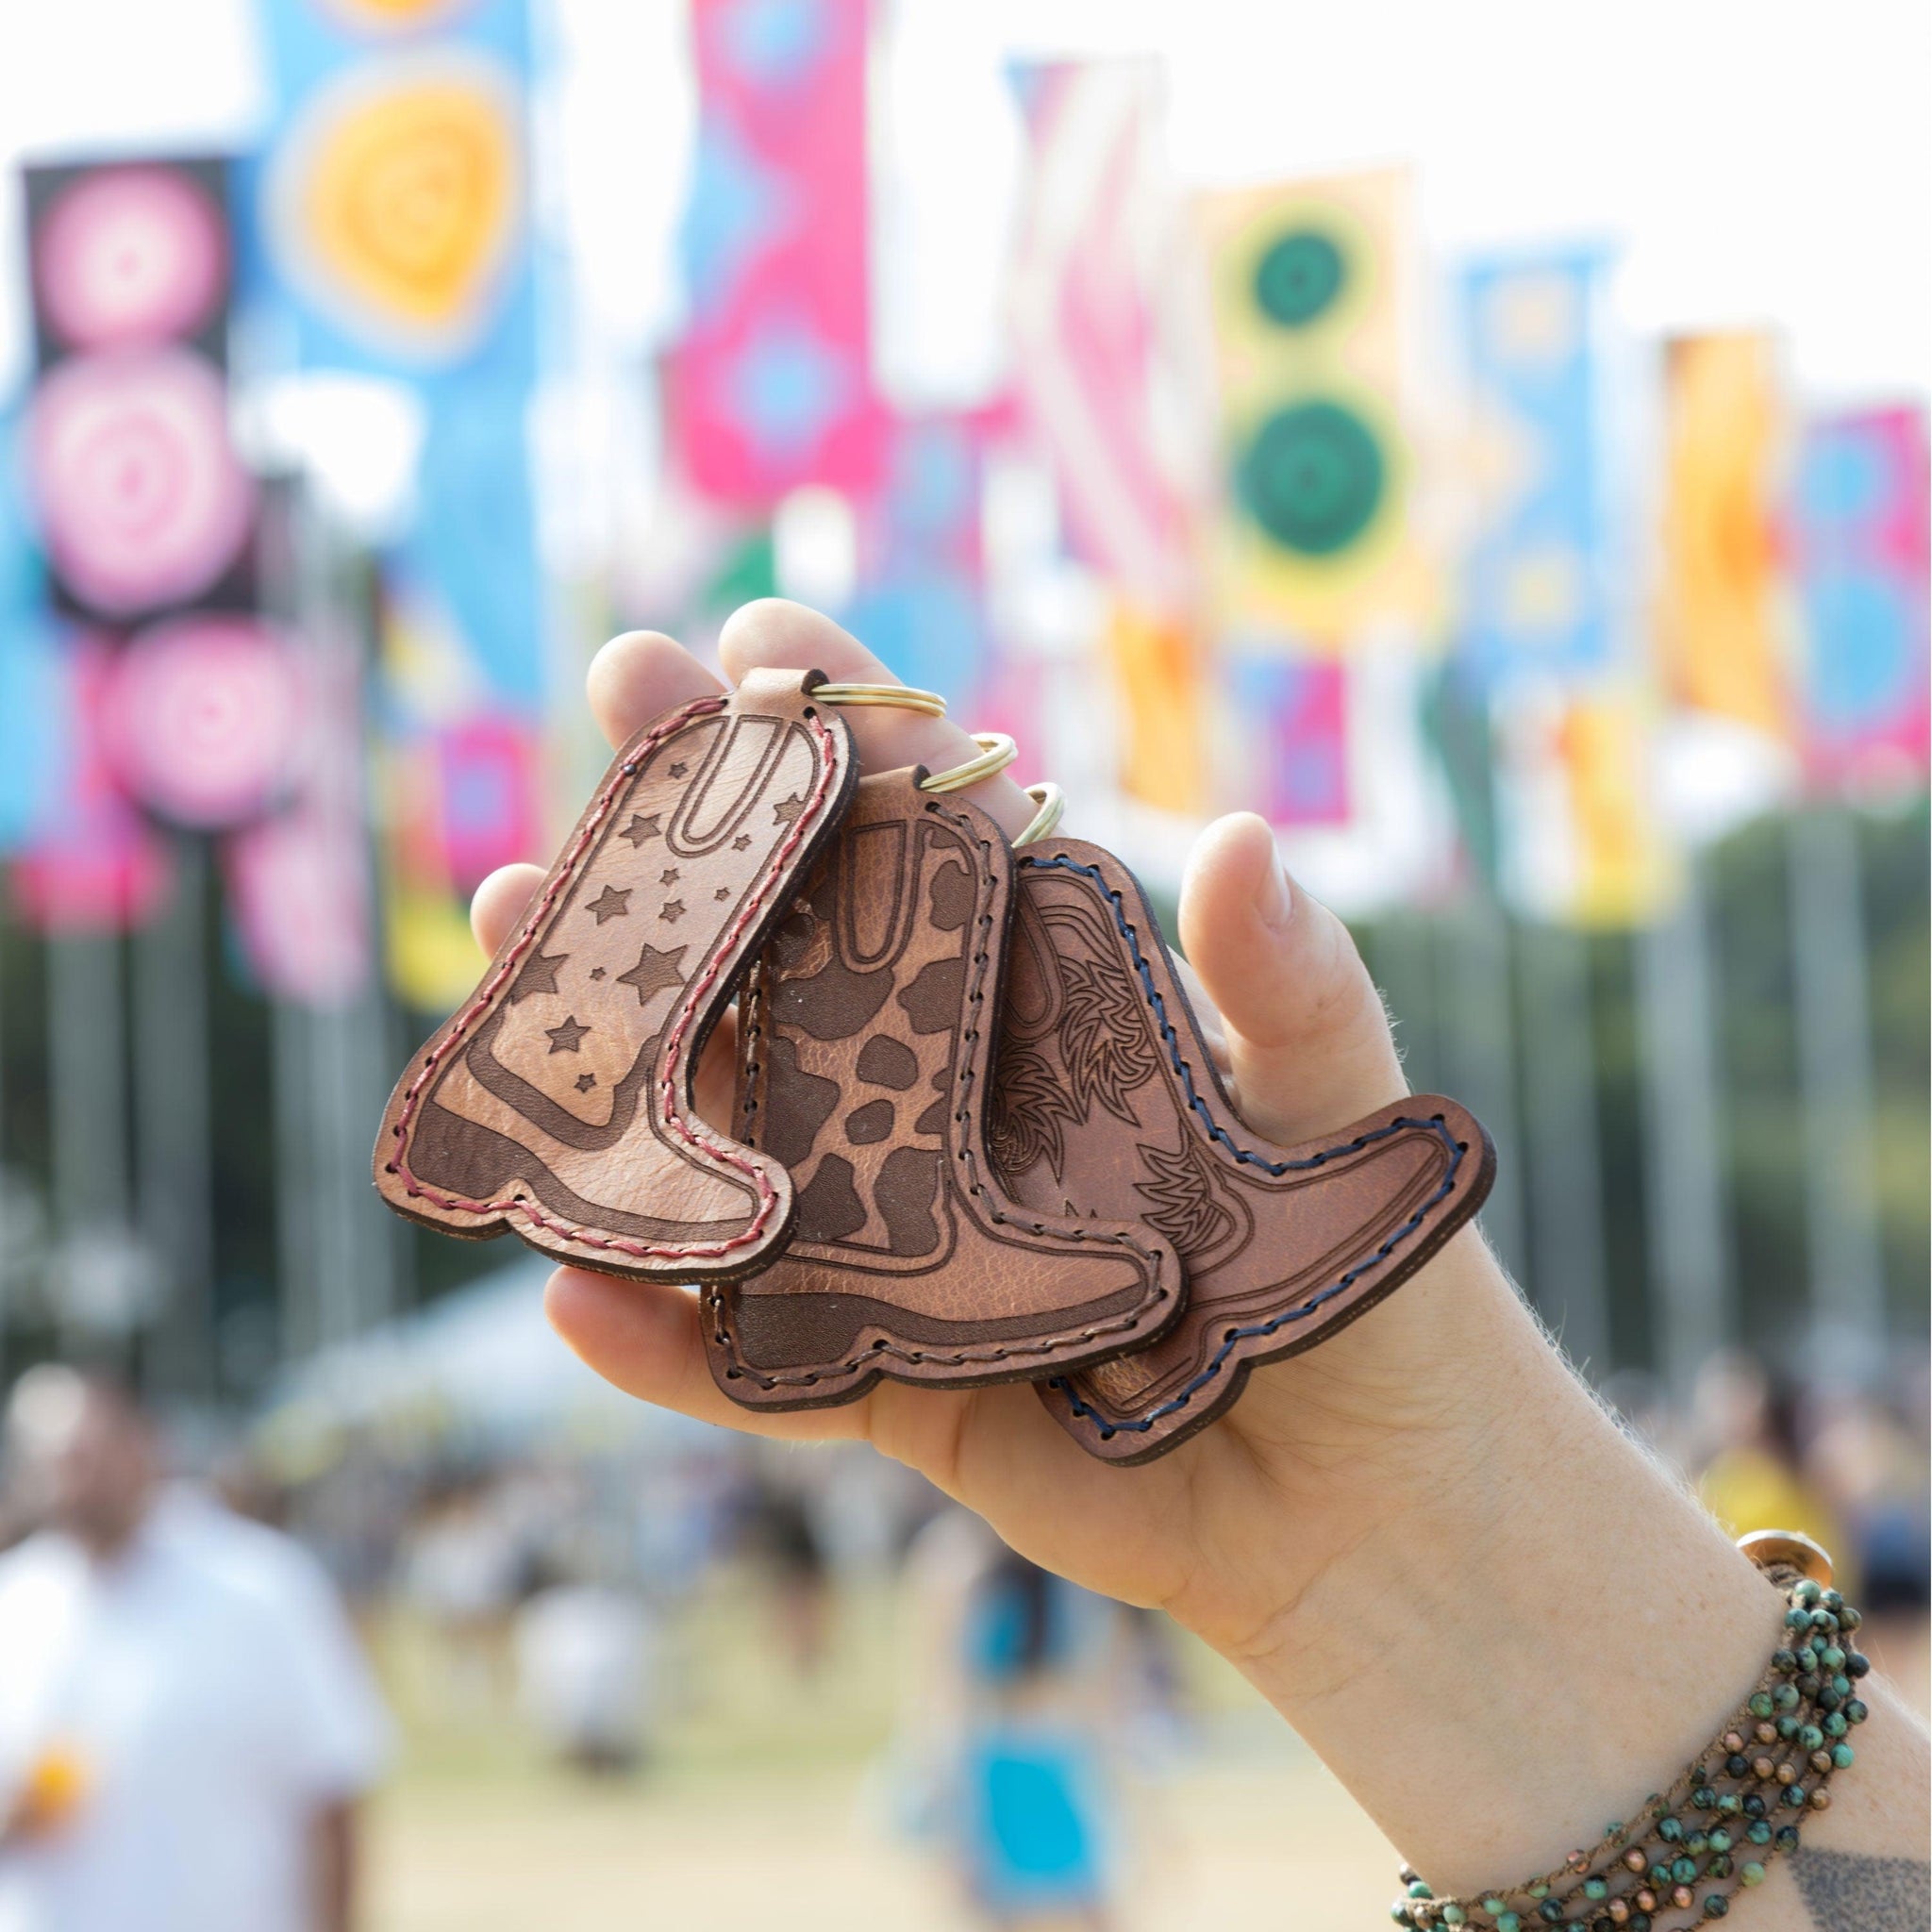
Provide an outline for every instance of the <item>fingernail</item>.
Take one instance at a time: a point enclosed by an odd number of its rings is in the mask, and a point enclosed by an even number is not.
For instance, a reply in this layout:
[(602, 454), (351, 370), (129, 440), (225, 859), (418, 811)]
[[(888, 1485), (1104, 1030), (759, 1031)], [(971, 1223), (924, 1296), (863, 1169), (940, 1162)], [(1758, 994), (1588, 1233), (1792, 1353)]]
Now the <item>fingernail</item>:
[(1272, 929), (1280, 930), (1289, 924), (1292, 909), (1292, 893), (1286, 872), (1278, 859), (1271, 859), (1265, 870), (1257, 896), (1257, 909), (1265, 924)]

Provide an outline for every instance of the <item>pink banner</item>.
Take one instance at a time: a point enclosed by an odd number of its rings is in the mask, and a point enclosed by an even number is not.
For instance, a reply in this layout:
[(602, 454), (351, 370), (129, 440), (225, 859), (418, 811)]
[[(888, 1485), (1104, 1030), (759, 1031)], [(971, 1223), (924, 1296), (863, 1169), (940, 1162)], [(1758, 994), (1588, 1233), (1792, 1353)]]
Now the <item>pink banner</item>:
[(1155, 431), (1156, 286), (1167, 208), (1157, 149), (1158, 67), (1132, 59), (1022, 66), (1015, 78), (1027, 130), (1029, 156), (1013, 270), (1010, 311), (1015, 342), (1014, 373), (1028, 416), (1046, 445), (1060, 478), (1071, 542), (1076, 554), (1147, 604), (1169, 608), (1187, 601), (1187, 536), (1180, 495), (1163, 464)]
[(1932, 745), (1932, 625), (1928, 625), (1928, 458), (1925, 417), (1918, 408), (1896, 408), (1824, 419), (1807, 425), (1801, 438), (1788, 520), (1787, 540), (1804, 630), (1802, 738), (1808, 774), (1820, 785), (1923, 784)]
[(1346, 669), (1340, 661), (1252, 657), (1230, 666), (1236, 706), (1249, 754), (1251, 794), (1255, 808), (1277, 827), (1299, 827), (1343, 824), (1349, 818)]
[(867, 0), (694, 0), (693, 25), (700, 104), (696, 171), (681, 242), (691, 317), (670, 366), (669, 415), (685, 471), (701, 491), (735, 505), (762, 508), (799, 485), (823, 484), (863, 494), (876, 483), (881, 466), (883, 418), (871, 383), (866, 139)]

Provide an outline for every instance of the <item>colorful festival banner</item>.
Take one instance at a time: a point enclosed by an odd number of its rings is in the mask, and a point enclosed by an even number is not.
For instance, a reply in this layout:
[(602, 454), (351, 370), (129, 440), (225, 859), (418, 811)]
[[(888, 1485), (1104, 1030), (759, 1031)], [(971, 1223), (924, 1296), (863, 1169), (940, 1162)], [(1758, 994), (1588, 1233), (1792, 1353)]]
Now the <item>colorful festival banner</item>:
[(1347, 668), (1334, 659), (1296, 658), (1272, 647), (1255, 652), (1238, 641), (1226, 647), (1226, 675), (1236, 734), (1242, 752), (1242, 800), (1279, 828), (1341, 825), (1349, 821), (1352, 798), (1349, 775)]
[(1192, 565), (1185, 505), (1156, 432), (1156, 359), (1161, 278), (1174, 282), (1168, 193), (1158, 149), (1160, 67), (1149, 58), (1017, 64), (1011, 73), (1026, 132), (1027, 153), (1009, 297), (1014, 378), (1027, 417), (1056, 465), (1071, 550), (1142, 603), (1176, 609), (1191, 602)]
[(1786, 430), (1774, 342), (1762, 333), (1739, 332), (1677, 339), (1666, 345), (1667, 454), (1663, 491), (1664, 577), (1657, 626), (1661, 668), (1671, 695), (1690, 708), (1717, 713), (1786, 741), (1793, 733), (1793, 694), (1774, 519)]
[(1604, 372), (1597, 342), (1607, 256), (1591, 250), (1474, 264), (1462, 273), (1460, 290), (1470, 413), (1466, 456), (1478, 502), (1477, 522), (1463, 571), (1460, 653), (1482, 677), (1494, 681), (1520, 671), (1586, 675), (1607, 668), (1611, 638), (1605, 493)]
[(882, 487), (859, 508), (857, 583), (852, 600), (837, 614), (841, 622), (912, 685), (938, 691), (956, 708), (975, 703), (988, 671), (989, 635), (984, 604), (981, 515), (984, 485), (984, 425), (973, 416), (938, 415), (892, 419), (886, 443)]
[(0, 853), (10, 851), (31, 838), (45, 808), (67, 791), (69, 746), (65, 724), (65, 676), (56, 625), (47, 613), (45, 575), (30, 527), (23, 473), (21, 421), (17, 411), (0, 411)]
[(1926, 421), (1922, 408), (1901, 407), (1830, 417), (1807, 425), (1801, 433), (1787, 521), (1787, 539), (1803, 626), (1804, 750), (1808, 774), (1817, 785), (1834, 788), (1864, 782), (1924, 784), (1932, 743), (1932, 635), (1928, 635), (1928, 464)]
[(1407, 175), (1379, 172), (1209, 195), (1201, 202), (1201, 228), (1209, 258), (1226, 504), (1215, 540), (1215, 591), (1224, 625), (1233, 629), (1285, 630), (1317, 650), (1339, 650), (1368, 625), (1421, 620), (1431, 612), (1438, 591), (1407, 524), (1412, 460), (1403, 428), (1407, 315), (1412, 272), (1408, 252)]
[(67, 639), (50, 667), (56, 672), (52, 731), (66, 747), (58, 791), (42, 800), (32, 838), (17, 852), (11, 871), (12, 902), (26, 922), (45, 931), (108, 931), (143, 924), (163, 903), (173, 876), (166, 848), (116, 785), (103, 744), (104, 698), (112, 670), (113, 647), (97, 637)]
[(28, 469), (42, 538), (58, 603), (72, 614), (128, 624), (192, 604), (246, 608), (253, 598), (243, 558), (255, 519), (256, 491), (230, 443), (225, 370), (230, 284), (225, 168), (217, 160), (121, 162), (28, 169), (25, 181), (38, 376), (27, 428)]
[(866, 98), (869, 0), (694, 0), (691, 17), (700, 107), (694, 182), (680, 242), (689, 305), (688, 328), (669, 361), (669, 421), (687, 477), (707, 495), (748, 508), (767, 508), (796, 487), (819, 483), (863, 496), (878, 482), (885, 422), (872, 387)]
[(1201, 643), (1197, 635), (1185, 621), (1122, 600), (1117, 601), (1105, 632), (1104, 654), (1113, 680), (1119, 708), (1120, 785), (1125, 795), (1176, 814), (1198, 815), (1208, 805), (1203, 729)]
[(1611, 677), (1578, 692), (1553, 682), (1524, 685), (1503, 697), (1496, 721), (1504, 886), (1510, 899), (1528, 916), (1591, 928), (1625, 928), (1652, 922), (1665, 911), (1682, 882), (1677, 853), (1657, 810), (1651, 756), (1656, 700), (1631, 677)]

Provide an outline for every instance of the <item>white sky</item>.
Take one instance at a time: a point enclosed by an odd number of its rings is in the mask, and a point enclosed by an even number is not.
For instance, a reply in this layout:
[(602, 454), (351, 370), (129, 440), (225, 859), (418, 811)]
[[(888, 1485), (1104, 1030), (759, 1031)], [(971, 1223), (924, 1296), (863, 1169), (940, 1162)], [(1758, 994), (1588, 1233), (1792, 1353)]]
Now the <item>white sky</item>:
[[(1424, 236), (1435, 253), (1582, 233), (1619, 237), (1626, 247), (1620, 299), (1628, 321), (1647, 332), (1761, 321), (1785, 325), (1799, 383), (1829, 399), (1932, 386), (1932, 121), (1925, 112), (1932, 12), (1921, 0), (1624, 0), (1587, 8), (1553, 0), (1349, 0), (1298, 8), (1256, 0), (898, 0), (887, 99), (914, 239), (887, 324), (888, 349), (913, 375), (968, 385), (981, 363), (1013, 143), (999, 72), (1008, 54), (1158, 49), (1171, 65), (1171, 154), (1184, 181), (1210, 184), (1399, 158), (1416, 163)], [(261, 98), (248, 0), (0, 0), (0, 162), (25, 153), (236, 143), (258, 127)], [(555, 0), (575, 78), (567, 101), (562, 178), (575, 229), (592, 251), (588, 285), (598, 318), (627, 337), (661, 331), (670, 294), (665, 244), (679, 189), (690, 98), (676, 65), (677, 0)], [(19, 372), (25, 349), (17, 272), (0, 295), (0, 385)], [(0, 244), (17, 250), (17, 196), (7, 195)]]

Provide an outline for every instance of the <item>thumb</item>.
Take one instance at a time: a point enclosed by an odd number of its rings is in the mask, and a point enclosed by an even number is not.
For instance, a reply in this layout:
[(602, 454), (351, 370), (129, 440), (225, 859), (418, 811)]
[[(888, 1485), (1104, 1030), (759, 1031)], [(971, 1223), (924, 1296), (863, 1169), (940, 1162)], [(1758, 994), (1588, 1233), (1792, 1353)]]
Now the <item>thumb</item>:
[(1209, 825), (1191, 854), (1180, 904), (1179, 927), (1184, 951), (1225, 1025), (1233, 1086), (1242, 1119), (1256, 1131), (1284, 1144), (1333, 1130), (1408, 1092), (1380, 998), (1346, 928), (1334, 913), (1296, 885), (1283, 868), (1271, 829), (1261, 818), (1243, 812)]

